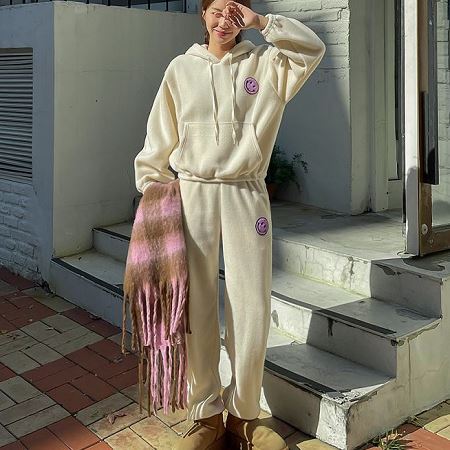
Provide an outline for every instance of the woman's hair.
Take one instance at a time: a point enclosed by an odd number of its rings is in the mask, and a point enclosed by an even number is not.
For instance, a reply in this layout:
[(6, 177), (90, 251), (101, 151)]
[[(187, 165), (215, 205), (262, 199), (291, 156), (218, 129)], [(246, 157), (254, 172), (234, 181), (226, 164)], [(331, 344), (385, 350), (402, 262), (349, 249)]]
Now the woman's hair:
[[(215, 0), (201, 0), (201, 5), (202, 7), (200, 12), (200, 16), (204, 29), (204, 43), (209, 44), (209, 34), (204, 20), (202, 16), (201, 15), (203, 10), (206, 10), (211, 4)], [(241, 4), (247, 7), (251, 8), (251, 0), (235, 0), (236, 2)], [(237, 45), (242, 39), (241, 35), (242, 31), (241, 31), (236, 35), (235, 39)]]

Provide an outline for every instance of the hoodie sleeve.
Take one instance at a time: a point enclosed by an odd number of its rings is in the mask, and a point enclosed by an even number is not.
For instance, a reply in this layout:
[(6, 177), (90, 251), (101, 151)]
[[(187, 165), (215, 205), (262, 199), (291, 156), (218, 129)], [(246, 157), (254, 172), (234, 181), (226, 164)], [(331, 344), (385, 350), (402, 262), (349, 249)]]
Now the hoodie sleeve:
[(143, 147), (134, 160), (135, 178), (135, 182), (137, 190), (142, 193), (152, 182), (160, 182), (167, 183), (176, 179), (173, 172), (169, 170), (169, 156), (179, 140), (175, 104), (169, 86), (167, 78), (167, 68), (166, 70), (163, 79), (154, 99), (152, 107), (147, 120), (146, 135)]
[(267, 26), (260, 30), (266, 41), (274, 44), (269, 53), (269, 74), (271, 83), (281, 100), (286, 103), (294, 97), (321, 61), (326, 49), (324, 42), (316, 35), (314, 31), (298, 20), (281, 15), (268, 13), (264, 16), (268, 18)]

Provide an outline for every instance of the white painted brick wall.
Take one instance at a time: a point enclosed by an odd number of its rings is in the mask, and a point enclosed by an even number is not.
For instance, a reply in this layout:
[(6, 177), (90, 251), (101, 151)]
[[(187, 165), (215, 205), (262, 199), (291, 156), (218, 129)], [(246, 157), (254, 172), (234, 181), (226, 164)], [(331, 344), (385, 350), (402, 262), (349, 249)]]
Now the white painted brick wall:
[(432, 187), (432, 191), (433, 205), (437, 205), (436, 211), (433, 207), (433, 222), (442, 223), (448, 223), (449, 218), (447, 213), (443, 217), (442, 213), (449, 210), (450, 188), (450, 90), (449, 84), (450, 80), (449, 72), (450, 68), (449, 53), (449, 28), (448, 5), (447, 0), (438, 0), (437, 5), (437, 36), (438, 42), (437, 47), (438, 69), (438, 111), (439, 159), (440, 181), (439, 185)]
[(36, 235), (33, 224), (36, 218), (33, 215), (33, 210), (32, 206), (35, 195), (32, 185), (28, 183), (13, 181), (4, 178), (0, 178), (0, 265), (12, 271), (34, 281), (40, 281), (41, 277), (39, 272), (37, 260), (38, 260), (39, 240)]
[(327, 46), (327, 50), (317, 70), (317, 74), (319, 81), (327, 81), (333, 78), (342, 78), (344, 73), (348, 73), (349, 65), (349, 24), (350, 16), (348, 0), (302, 0), (290, 1), (280, 0), (276, 1), (254, 0), (252, 3), (252, 9), (260, 14), (273, 13), (277, 13), (292, 17), (301, 21), (311, 28), (324, 42)]

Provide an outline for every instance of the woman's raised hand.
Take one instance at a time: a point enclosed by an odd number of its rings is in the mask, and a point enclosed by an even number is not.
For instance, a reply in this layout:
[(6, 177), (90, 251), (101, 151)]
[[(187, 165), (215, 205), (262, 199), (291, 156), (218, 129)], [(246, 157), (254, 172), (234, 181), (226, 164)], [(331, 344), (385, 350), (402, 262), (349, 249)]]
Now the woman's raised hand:
[(224, 9), (223, 10), (223, 14), (226, 20), (231, 20), (233, 26), (237, 28), (242, 29), (259, 28), (260, 25), (259, 14), (256, 13), (251, 9), (239, 3), (232, 1), (228, 1)]

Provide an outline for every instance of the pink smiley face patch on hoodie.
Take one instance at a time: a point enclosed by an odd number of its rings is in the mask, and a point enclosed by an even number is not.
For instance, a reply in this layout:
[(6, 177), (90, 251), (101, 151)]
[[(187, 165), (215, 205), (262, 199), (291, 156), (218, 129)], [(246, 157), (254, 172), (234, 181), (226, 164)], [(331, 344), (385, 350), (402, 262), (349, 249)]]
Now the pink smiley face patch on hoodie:
[(252, 77), (247, 77), (244, 81), (244, 87), (247, 93), (251, 94), (253, 95), (257, 93), (259, 89), (259, 85), (256, 79)]

